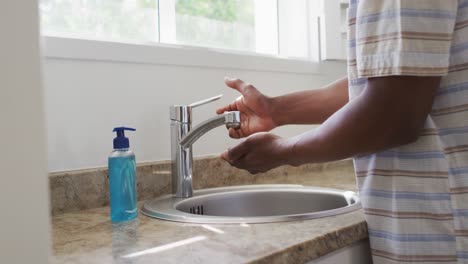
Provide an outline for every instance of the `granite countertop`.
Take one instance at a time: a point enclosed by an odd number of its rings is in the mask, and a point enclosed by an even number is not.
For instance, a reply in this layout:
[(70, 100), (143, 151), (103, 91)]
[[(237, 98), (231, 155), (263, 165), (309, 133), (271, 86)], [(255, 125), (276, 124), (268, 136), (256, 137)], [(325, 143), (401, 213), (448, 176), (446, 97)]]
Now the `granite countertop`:
[(104, 207), (73, 213), (66, 213), (53, 217), (53, 252), (52, 263), (216, 263), (304, 263), (351, 244), (367, 237), (367, 227), (361, 210), (331, 217), (291, 222), (260, 224), (245, 224), (209, 225), (181, 223), (154, 219), (140, 214), (137, 220), (120, 224), (111, 224), (109, 218), (109, 207)]

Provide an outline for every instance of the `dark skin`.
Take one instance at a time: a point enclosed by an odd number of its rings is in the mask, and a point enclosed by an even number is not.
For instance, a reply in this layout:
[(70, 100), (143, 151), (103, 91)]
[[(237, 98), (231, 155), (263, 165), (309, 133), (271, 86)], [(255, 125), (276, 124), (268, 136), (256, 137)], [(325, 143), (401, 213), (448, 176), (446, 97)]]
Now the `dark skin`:
[[(267, 171), (282, 165), (298, 166), (303, 164), (334, 161), (362, 154), (374, 153), (398, 146), (409, 144), (417, 140), (419, 134), (429, 113), (440, 82), (440, 77), (389, 76), (369, 79), (366, 89), (357, 97), (348, 103), (347, 78), (339, 80), (324, 89), (301, 92), (273, 98), (265, 96), (252, 86), (244, 84), (241, 80), (225, 80), (228, 86), (239, 91), (243, 95), (231, 105), (218, 109), (218, 113), (236, 110), (241, 111), (241, 129), (229, 131), (230, 136), (236, 138), (247, 137), (220, 156), (235, 167), (246, 170), (254, 174)], [(289, 124), (314, 124), (324, 122), (319, 128), (292, 138), (283, 138), (267, 132), (277, 126)]]
[(238, 79), (226, 79), (225, 82), (227, 86), (240, 92), (241, 96), (232, 103), (217, 110), (217, 115), (227, 111), (240, 111), (242, 124), (240, 129), (229, 129), (229, 135), (233, 138), (242, 138), (258, 132), (262, 132), (269, 131), (276, 127), (289, 124), (318, 124), (322, 123), (335, 112), (342, 107), (348, 102), (348, 93), (347, 78), (342, 78), (322, 89), (312, 90), (293, 93), (274, 98), (266, 96), (257, 90), (253, 85), (245, 83)]

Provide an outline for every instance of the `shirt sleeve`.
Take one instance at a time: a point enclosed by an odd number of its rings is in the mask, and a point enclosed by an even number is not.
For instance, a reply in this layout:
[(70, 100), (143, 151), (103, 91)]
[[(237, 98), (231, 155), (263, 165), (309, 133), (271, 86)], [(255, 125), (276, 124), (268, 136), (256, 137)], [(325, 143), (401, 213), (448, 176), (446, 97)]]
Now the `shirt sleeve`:
[(359, 0), (356, 23), (356, 63), (359, 77), (369, 78), (396, 75), (425, 76), (443, 76), (448, 74), (449, 68), (451, 42), (454, 35), (454, 25), (456, 20), (458, 5), (458, 0)]

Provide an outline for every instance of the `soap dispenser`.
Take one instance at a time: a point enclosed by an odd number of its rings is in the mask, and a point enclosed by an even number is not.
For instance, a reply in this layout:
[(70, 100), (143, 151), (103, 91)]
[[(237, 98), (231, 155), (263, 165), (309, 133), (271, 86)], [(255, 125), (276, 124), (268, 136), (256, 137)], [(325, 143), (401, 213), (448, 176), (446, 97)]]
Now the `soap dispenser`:
[(112, 222), (114, 223), (126, 221), (136, 218), (138, 214), (137, 203), (136, 180), (136, 168), (135, 155), (130, 149), (129, 139), (125, 135), (125, 130), (132, 131), (136, 130), (132, 128), (122, 127), (117, 127), (112, 131), (117, 133), (117, 137), (113, 141), (113, 147), (114, 149), (109, 156), (108, 160), (109, 178), (110, 208), (111, 213), (110, 217)]

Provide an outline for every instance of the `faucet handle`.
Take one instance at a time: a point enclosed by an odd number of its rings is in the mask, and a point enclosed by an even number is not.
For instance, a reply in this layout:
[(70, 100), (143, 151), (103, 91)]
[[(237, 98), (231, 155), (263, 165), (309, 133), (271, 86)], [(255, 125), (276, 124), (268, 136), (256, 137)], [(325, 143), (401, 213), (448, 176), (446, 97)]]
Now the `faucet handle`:
[(193, 108), (212, 102), (220, 99), (223, 95), (222, 94), (193, 103), (189, 105), (174, 105), (170, 107), (170, 119), (174, 121), (191, 124), (192, 120), (192, 108)]
[(220, 99), (223, 95), (224, 94), (222, 94), (212, 97), (196, 102), (189, 105), (189, 107), (193, 108), (209, 103)]

